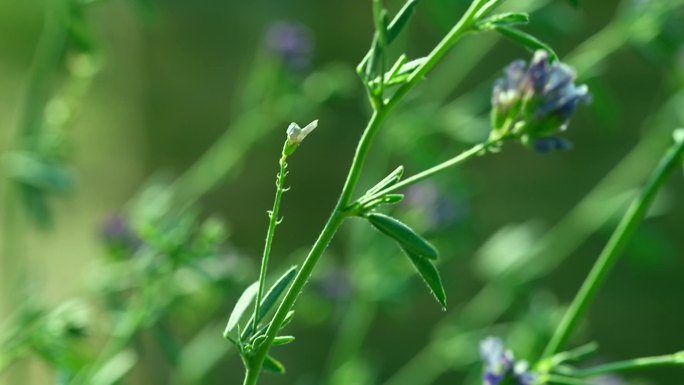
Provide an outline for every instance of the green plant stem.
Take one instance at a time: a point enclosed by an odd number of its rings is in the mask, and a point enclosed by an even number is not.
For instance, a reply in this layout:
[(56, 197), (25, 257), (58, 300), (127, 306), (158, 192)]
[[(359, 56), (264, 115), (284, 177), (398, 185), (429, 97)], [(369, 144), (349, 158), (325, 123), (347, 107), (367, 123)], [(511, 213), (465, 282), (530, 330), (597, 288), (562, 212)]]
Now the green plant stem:
[(457, 23), (450, 31), (437, 45), (426, 58), (426, 60), (413, 72), (409, 78), (396, 92), (390, 99), (387, 105), (388, 109), (396, 105), (435, 65), (462, 36), (471, 31), (475, 19), (475, 15), (484, 3), (484, 0), (474, 0), (461, 18)]
[(574, 371), (570, 372), (573, 376), (583, 378), (592, 377), (608, 373), (620, 372), (658, 367), (671, 366), (684, 366), (684, 352), (680, 352), (673, 354), (640, 358), (622, 361), (601, 365), (586, 369)]
[(374, 111), (360, 140), (345, 183), (335, 208), (311, 250), (305, 260), (278, 308), (266, 332), (266, 338), (253, 357), (246, 362), (246, 374), (244, 385), (256, 385), (265, 358), (287, 314), (293, 306), (299, 294), (312, 273), (315, 266), (346, 216), (343, 209), (349, 202), (360, 177), (361, 171), (371, 143), (385, 115), (383, 111)]
[(552, 384), (567, 385), (596, 385), (586, 381), (564, 376), (554, 375), (548, 375), (544, 377), (546, 381), (544, 383)]
[(335, 234), (337, 230), (347, 216), (345, 209), (351, 201), (360, 177), (363, 166), (374, 137), (387, 114), (398, 102), (439, 60), (458, 39), (471, 29), (475, 13), (482, 4), (482, 0), (474, 0), (464, 15), (447, 35), (430, 54), (423, 65), (417, 69), (412, 78), (397, 91), (389, 103), (385, 107), (374, 105), (375, 109), (359, 142), (343, 188), (333, 211), (278, 308), (266, 332), (266, 338), (255, 354), (246, 361), (246, 373), (244, 385), (256, 385), (266, 356), (287, 314), (293, 306), (301, 291), (311, 275), (315, 266)]
[(281, 200), (284, 192), (287, 191), (284, 186), (285, 180), (287, 173), (287, 156), (285, 153), (286, 142), (279, 161), (279, 170), (276, 182), (276, 192), (272, 210), (268, 213), (269, 221), (265, 243), (261, 263), (259, 279), (259, 285), (255, 303), (254, 318), (255, 322), (250, 326), (256, 331), (260, 310), (260, 305), (263, 298), (268, 264), (271, 249), (276, 228), (279, 223), (278, 219)]
[(508, 137), (503, 137), (496, 139), (487, 141), (476, 145), (456, 156), (448, 160), (423, 171), (386, 188), (374, 194), (370, 197), (364, 199), (369, 201), (382, 196), (402, 189), (417, 183), (454, 166), (460, 165), (471, 159), (480, 155), (485, 151), (491, 148), (496, 147), (504, 141), (508, 139)]
[(684, 140), (678, 140), (671, 146), (663, 157), (638, 197), (634, 200), (598, 258), (592, 269), (582, 285), (551, 339), (544, 352), (543, 358), (549, 358), (561, 349), (574, 330), (578, 322), (584, 315), (589, 305), (602, 285), (621, 252), (631, 237), (639, 223), (644, 217), (651, 204), (672, 170), (679, 165), (684, 147)]

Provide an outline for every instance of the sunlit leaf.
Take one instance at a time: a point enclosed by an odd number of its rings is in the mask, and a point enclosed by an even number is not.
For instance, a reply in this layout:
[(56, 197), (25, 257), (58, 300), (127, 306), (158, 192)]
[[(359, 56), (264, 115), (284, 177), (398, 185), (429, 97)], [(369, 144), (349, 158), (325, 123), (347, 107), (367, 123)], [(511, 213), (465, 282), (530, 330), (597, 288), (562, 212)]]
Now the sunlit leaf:
[(297, 272), (297, 266), (293, 266), (285, 272), (271, 287), (262, 300), (259, 309), (259, 314), (255, 322), (253, 314), (250, 318), (245, 329), (242, 334), (242, 338), (243, 340), (247, 338), (253, 329), (255, 323), (258, 325), (277, 302), (280, 297), (295, 277)]
[(259, 283), (255, 282), (246, 289), (242, 294), (238, 300), (230, 316), (226, 327), (224, 331), (224, 336), (227, 336), (236, 326), (238, 324), (244, 313), (253, 301), (258, 291)]
[(283, 345), (288, 344), (294, 341), (296, 337), (292, 336), (277, 336), (273, 341), (273, 345)]

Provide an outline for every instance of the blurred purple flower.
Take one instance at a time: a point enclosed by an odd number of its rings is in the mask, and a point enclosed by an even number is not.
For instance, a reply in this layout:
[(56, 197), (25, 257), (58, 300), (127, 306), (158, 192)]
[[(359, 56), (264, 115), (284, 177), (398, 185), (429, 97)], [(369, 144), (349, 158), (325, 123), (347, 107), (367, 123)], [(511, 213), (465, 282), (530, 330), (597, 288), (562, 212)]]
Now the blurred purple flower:
[(124, 216), (118, 214), (114, 214), (107, 217), (103, 222), (100, 234), (107, 246), (118, 249), (122, 249), (131, 253), (136, 251), (142, 245), (143, 241), (136, 233), (128, 221)]
[(579, 104), (589, 102), (591, 98), (586, 85), (578, 85), (574, 83), (576, 75), (572, 68), (560, 62), (550, 62), (547, 51), (538, 50), (528, 66), (523, 60), (514, 61), (504, 71), (504, 76), (496, 81), (492, 94), (492, 135), (501, 136), (512, 132), (520, 136), (524, 142), (535, 148), (548, 151), (568, 148), (567, 142), (555, 137), (557, 133), (566, 129), (573, 114)]
[(449, 225), (466, 216), (468, 211), (468, 207), (465, 203), (444, 194), (435, 183), (427, 182), (409, 187), (405, 194), (405, 203), (410, 206), (419, 208), (427, 214), (427, 219), (431, 228), (441, 228)]
[(321, 295), (332, 300), (340, 300), (348, 298), (352, 291), (349, 275), (344, 270), (340, 269), (334, 269), (320, 279), (316, 281), (315, 286)]
[(311, 31), (306, 27), (297, 22), (289, 21), (279, 21), (270, 25), (266, 33), (266, 45), (269, 50), (282, 59), (286, 68), (293, 71), (298, 72), (305, 71), (310, 65), (312, 51), (314, 46)]
[(512, 352), (506, 349), (501, 339), (494, 337), (489, 337), (481, 342), (480, 349), (481, 356), (484, 364), (483, 385), (533, 385), (536, 378), (535, 374), (527, 370), (527, 364), (523, 361), (516, 363)]

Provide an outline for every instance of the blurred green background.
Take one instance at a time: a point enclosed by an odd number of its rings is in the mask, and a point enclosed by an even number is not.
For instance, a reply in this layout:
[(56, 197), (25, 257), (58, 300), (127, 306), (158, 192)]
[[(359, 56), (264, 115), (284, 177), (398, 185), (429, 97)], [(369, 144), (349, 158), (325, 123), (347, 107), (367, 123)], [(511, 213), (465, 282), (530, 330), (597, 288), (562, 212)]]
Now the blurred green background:
[[(63, 162), (75, 180), (70, 190), (48, 196), (51, 224), (39, 225), (17, 201), (1, 208), (20, 212), (0, 226), (0, 245), (14, 244), (3, 260), (5, 272), (25, 268), (27, 288), (16, 290), (49, 309), (72, 297), (84, 298), (93, 308), (93, 337), (85, 350), (98, 351), (108, 330), (107, 307), (94, 289), (112, 261), (100, 235), (107, 217), (134, 211), (133, 200), (150, 180), (171, 180), (187, 171), (221, 136), (236, 132), (227, 148), (240, 160), (226, 177), (192, 203), (199, 218), (216, 217), (226, 222), (228, 239), (218, 256), (234, 260), (224, 278), (173, 303), (160, 321), (180, 347), (207, 325), (218, 325), (214, 339), (227, 348), (199, 345), (195, 361), (219, 348), (217, 363), (194, 379), (167, 356), (146, 326), (130, 342), (138, 357), (122, 383), (241, 383), (240, 361), (219, 333), (241, 289), (255, 279), (272, 195), (277, 158), (288, 122), (320, 120), (318, 129), (290, 162), (289, 186), (282, 211), (285, 220), (276, 235), (271, 270), (276, 273), (303, 256), (332, 208), (369, 110), (362, 87), (352, 70), (367, 50), (373, 32), (369, 1), (136, 1), (102, 0), (84, 7), (86, 49), (72, 42), (68, 49), (83, 54), (98, 71), (81, 85), (58, 64), (48, 93), (74, 95), (75, 118), (58, 131), (65, 141)], [(401, 384), (400, 380), (385, 383), (435, 335), (449, 336), (470, 330), (507, 335), (531, 355), (549, 334), (560, 305), (568, 303), (607, 239), (625, 202), (659, 157), (672, 129), (684, 124), (684, 8), (664, 1), (587, 1), (577, 10), (564, 1), (509, 1), (507, 7), (521, 11), (535, 7), (528, 30), (540, 37), (578, 69), (580, 80), (589, 84), (595, 103), (579, 112), (566, 135), (575, 144), (572, 151), (541, 155), (515, 144), (440, 176), (395, 213), (428, 233), (444, 254), (442, 272), (450, 302), (449, 314), (440, 311), (416, 278), (404, 283), (409, 266), (385, 262), (398, 259), (393, 246), (373, 237), (361, 223), (345, 225), (298, 305), (290, 331), (298, 339), (293, 345), (273, 350), (289, 369), (286, 377), (264, 376), (264, 384)], [(684, 266), (683, 174), (677, 173), (667, 187), (649, 219), (640, 228), (592, 309), (574, 344), (594, 340), (602, 345), (597, 361), (608, 361), (684, 350), (683, 320)], [(509, 42), (485, 35), (467, 37), (382, 129), (361, 186), (366, 187), (401, 163), (412, 173), (458, 153), (469, 144), (487, 137), (488, 89), (505, 64), (530, 54)], [(32, 1), (0, 1), (0, 156), (17, 149), (27, 85), (51, 2)], [(554, 224), (567, 223), (558, 237), (537, 258), (559, 260), (553, 271), (525, 277), (525, 268), (501, 281), (513, 288), (511, 303), (494, 319), (464, 327), (457, 322), (459, 312), (483, 286), (496, 281), (506, 257), (524, 260)], [(397, 50), (415, 57), (425, 54), (450, 28), (469, 2), (461, 0), (424, 0)], [(426, 361), (444, 369), (425, 368), (427, 384), (472, 384), (478, 338), (435, 348)], [(305, 27), (314, 43), (308, 67), (294, 71), (285, 67), (263, 41), (268, 27), (283, 19)], [(33, 353), (12, 366), (0, 383), (54, 384), (55, 370)], [(626, 377), (630, 384), (684, 384), (683, 369), (659, 369)], [(567, 214), (619, 163), (624, 167), (582, 213), (563, 222)], [(11, 178), (3, 177), (0, 186), (3, 200), (12, 194)], [(446, 221), (433, 219), (434, 193)], [(3, 296), (16, 287), (4, 275)], [(3, 321), (17, 308), (5, 302)], [(640, 149), (628, 164), (622, 160), (636, 148)], [(389, 9), (397, 10), (401, 1), (387, 1)]]

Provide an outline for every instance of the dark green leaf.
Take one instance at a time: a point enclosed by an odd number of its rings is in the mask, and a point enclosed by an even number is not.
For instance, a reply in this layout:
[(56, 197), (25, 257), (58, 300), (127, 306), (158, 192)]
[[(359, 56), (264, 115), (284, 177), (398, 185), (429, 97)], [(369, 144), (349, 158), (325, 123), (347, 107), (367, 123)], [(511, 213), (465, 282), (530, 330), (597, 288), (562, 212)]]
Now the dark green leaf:
[(410, 19), (413, 14), (419, 0), (407, 0), (403, 7), (399, 11), (389, 25), (386, 36), (387, 44), (389, 44), (398, 36), (401, 31), (406, 25)]
[(257, 326), (276, 303), (282, 294), (292, 281), (296, 275), (297, 271), (297, 266), (293, 266), (285, 272), (271, 287), (262, 300), (259, 310), (259, 315), (255, 321), (253, 314), (247, 323), (247, 326), (243, 332), (241, 337), (244, 341), (253, 330), (255, 322)]
[(518, 43), (534, 52), (539, 49), (547, 51), (551, 60), (553, 61), (557, 61), (558, 57), (551, 47), (545, 43), (544, 43), (533, 36), (514, 28), (503, 26), (498, 26), (494, 29), (504, 36)]
[(228, 333), (232, 331), (239, 322), (243, 315), (245, 311), (250, 305), (254, 300), (254, 298), (257, 294), (259, 283), (255, 282), (246, 289), (242, 294), (238, 300), (231, 314), (225, 330), (224, 331), (224, 337), (228, 338), (227, 337)]
[(408, 250), (404, 249), (405, 254), (408, 256), (411, 262), (441, 306), (443, 310), (446, 310), (446, 295), (439, 272), (432, 262)]
[(501, 13), (489, 17), (482, 20), (477, 23), (476, 28), (483, 30), (491, 30), (497, 27), (502, 26), (506, 26), (523, 25), (529, 23), (529, 15), (526, 13)]
[(263, 364), (263, 368), (268, 371), (278, 374), (284, 374), (286, 371), (284, 365), (280, 362), (268, 354), (265, 359)]
[(392, 238), (400, 244), (400, 246), (413, 253), (426, 258), (437, 259), (438, 253), (434, 246), (433, 246), (408, 226), (394, 218), (380, 213), (369, 213), (366, 217), (371, 224), (377, 229), (388, 236)]
[(571, 4), (573, 7), (578, 8), (580, 7), (580, 0), (568, 0)]

